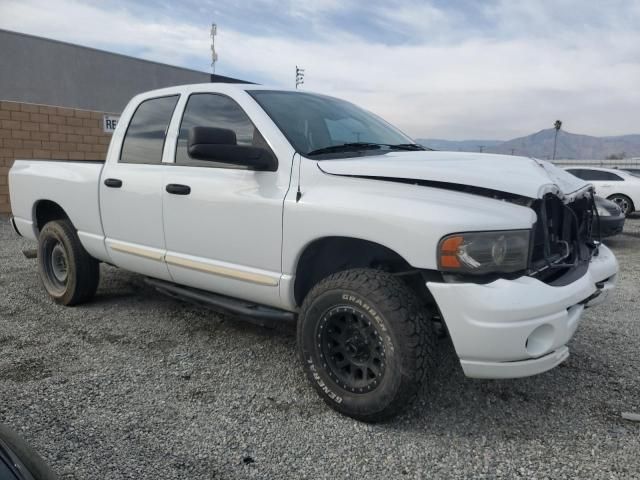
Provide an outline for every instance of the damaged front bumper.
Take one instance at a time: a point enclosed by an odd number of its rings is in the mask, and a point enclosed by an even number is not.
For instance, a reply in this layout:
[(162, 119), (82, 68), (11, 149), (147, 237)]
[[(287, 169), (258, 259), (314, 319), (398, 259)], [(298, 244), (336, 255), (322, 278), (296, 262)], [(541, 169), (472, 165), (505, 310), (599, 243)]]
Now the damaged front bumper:
[(586, 273), (571, 283), (561, 286), (554, 286), (527, 275), (513, 280), (499, 279), (487, 284), (427, 282), (427, 286), (435, 299), (451, 337), (465, 375), (476, 378), (512, 378), (534, 375), (551, 369), (569, 357), (566, 343), (570, 340), (577, 328), (584, 309), (604, 302), (615, 286), (618, 266), (615, 256), (605, 245), (599, 245), (597, 254), (592, 257)]

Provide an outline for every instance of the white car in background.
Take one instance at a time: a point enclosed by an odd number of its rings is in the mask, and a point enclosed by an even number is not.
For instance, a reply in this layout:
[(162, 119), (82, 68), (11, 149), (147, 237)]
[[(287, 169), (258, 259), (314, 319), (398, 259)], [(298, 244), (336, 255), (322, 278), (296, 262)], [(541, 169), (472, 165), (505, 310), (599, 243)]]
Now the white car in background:
[(595, 186), (597, 195), (608, 199), (617, 203), (626, 216), (640, 209), (640, 177), (619, 169), (594, 167), (584, 167), (580, 166), (565, 168), (568, 172), (582, 179), (591, 183)]

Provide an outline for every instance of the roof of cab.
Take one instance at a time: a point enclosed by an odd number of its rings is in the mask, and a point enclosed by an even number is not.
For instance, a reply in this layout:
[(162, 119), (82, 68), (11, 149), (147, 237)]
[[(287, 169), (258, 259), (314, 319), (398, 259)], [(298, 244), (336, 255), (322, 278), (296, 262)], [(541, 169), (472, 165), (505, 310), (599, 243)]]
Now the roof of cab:
[(201, 92), (215, 92), (226, 93), (253, 90), (264, 90), (287, 91), (295, 92), (296, 90), (292, 89), (276, 88), (268, 86), (244, 83), (207, 82), (209, 83), (186, 84), (168, 87), (143, 92), (137, 95), (133, 98), (148, 98), (152, 97), (184, 93)]

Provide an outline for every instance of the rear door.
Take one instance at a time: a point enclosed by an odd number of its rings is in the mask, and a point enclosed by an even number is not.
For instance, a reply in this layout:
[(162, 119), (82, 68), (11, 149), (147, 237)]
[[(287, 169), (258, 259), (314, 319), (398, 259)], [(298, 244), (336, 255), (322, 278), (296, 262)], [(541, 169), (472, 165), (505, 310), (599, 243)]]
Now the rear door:
[(143, 100), (135, 111), (127, 128), (117, 160), (107, 162), (100, 183), (100, 203), (102, 220), (109, 254), (114, 264), (133, 271), (154, 277), (169, 280), (170, 276), (164, 260), (164, 255), (166, 250), (163, 227), (162, 201), (163, 183), (163, 170), (162, 159), (167, 129), (180, 95), (172, 95)]

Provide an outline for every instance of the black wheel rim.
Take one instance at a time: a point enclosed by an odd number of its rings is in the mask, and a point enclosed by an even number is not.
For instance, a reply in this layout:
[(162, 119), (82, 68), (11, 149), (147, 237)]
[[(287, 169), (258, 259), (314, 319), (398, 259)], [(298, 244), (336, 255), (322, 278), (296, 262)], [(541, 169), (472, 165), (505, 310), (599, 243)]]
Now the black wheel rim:
[(322, 317), (317, 329), (317, 338), (320, 356), (326, 371), (334, 382), (342, 388), (352, 393), (368, 393), (379, 386), (384, 376), (386, 363), (384, 342), (373, 319), (364, 312), (349, 306), (338, 306), (327, 311)]

